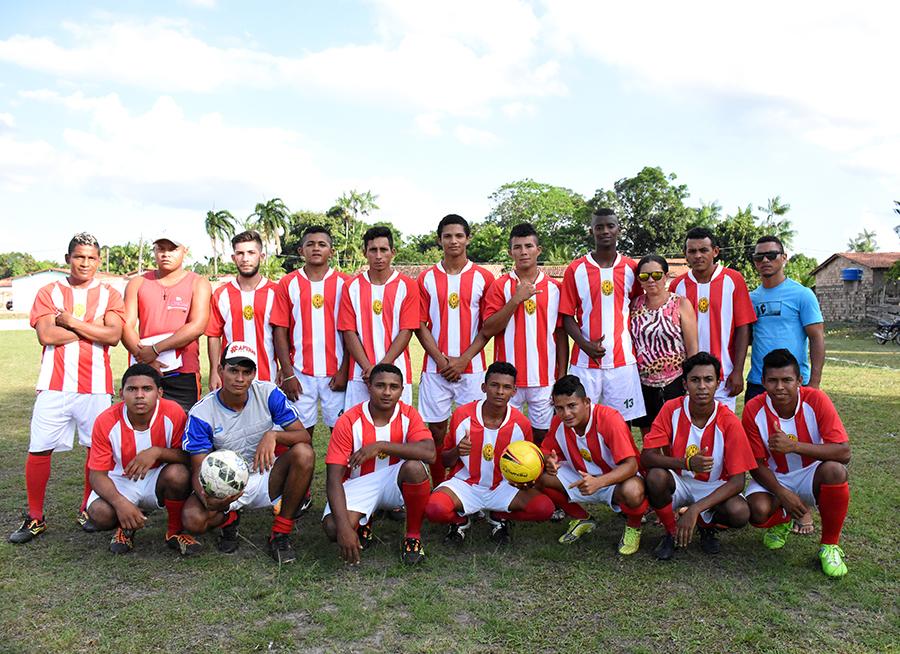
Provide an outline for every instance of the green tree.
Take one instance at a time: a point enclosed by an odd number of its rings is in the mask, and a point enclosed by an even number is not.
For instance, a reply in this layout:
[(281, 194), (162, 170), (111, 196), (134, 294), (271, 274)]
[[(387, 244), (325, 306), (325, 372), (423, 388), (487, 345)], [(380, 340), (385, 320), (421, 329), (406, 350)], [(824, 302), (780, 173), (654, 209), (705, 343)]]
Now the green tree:
[(480, 263), (508, 263), (510, 259), (508, 253), (508, 230), (504, 232), (498, 224), (491, 222), (483, 222), (471, 224), (472, 236), (467, 252), (471, 260)]
[(61, 266), (58, 262), (46, 260), (38, 261), (29, 253), (17, 252), (8, 252), (4, 253), (0, 253), (0, 278), (12, 277)]
[(748, 204), (745, 208), (738, 208), (736, 212), (715, 225), (714, 230), (720, 250), (719, 261), (724, 265), (740, 272), (748, 280), (756, 279), (756, 271), (752, 264), (750, 256), (757, 239), (765, 233), (752, 211), (752, 206)]
[(282, 242), (283, 249), (281, 257), (284, 270), (290, 272), (303, 266), (303, 261), (298, 252), (302, 244), (302, 234), (309, 226), (319, 225), (328, 229), (335, 239), (340, 235), (341, 227), (338, 221), (321, 212), (302, 210), (293, 213), (290, 217), (290, 226)]
[(213, 251), (213, 275), (218, 277), (218, 266), (221, 255), (225, 252), (226, 242), (234, 236), (235, 232), (236, 219), (229, 211), (225, 210), (213, 211), (207, 211), (205, 222), (205, 229), (210, 241)]
[(141, 245), (129, 242), (123, 245), (105, 246), (101, 251), (101, 269), (116, 274), (126, 274), (141, 270), (151, 269), (155, 266), (153, 257), (151, 244), (144, 243), (141, 262)]
[(705, 227), (711, 229), (715, 228), (716, 224), (722, 219), (722, 207), (716, 201), (706, 202), (701, 202), (700, 206), (694, 209), (694, 216), (690, 227)]
[(433, 263), (441, 259), (443, 255), (438, 245), (435, 233), (430, 231), (429, 233), (412, 236), (404, 240), (403, 244), (397, 247), (398, 251), (395, 260), (399, 263)]
[(875, 252), (877, 249), (876, 232), (864, 229), (856, 237), (852, 238), (848, 241), (848, 251), (857, 252)]
[(266, 202), (256, 204), (254, 211), (247, 217), (247, 228), (258, 230), (266, 245), (267, 254), (269, 244), (274, 244), (274, 254), (281, 253), (281, 241), (282, 235), (286, 234), (290, 227), (290, 212), (284, 203), (280, 198), (274, 198)]
[(789, 277), (808, 287), (815, 287), (815, 278), (811, 273), (818, 265), (817, 259), (799, 253), (791, 256), (785, 267), (785, 274)]
[(757, 209), (761, 212), (765, 213), (765, 218), (762, 219), (761, 227), (766, 235), (773, 235), (777, 237), (781, 240), (785, 247), (789, 248), (793, 241), (796, 232), (792, 227), (790, 221), (784, 217), (791, 210), (791, 205), (787, 203), (783, 203), (779, 195), (768, 199), (766, 206), (758, 206)]

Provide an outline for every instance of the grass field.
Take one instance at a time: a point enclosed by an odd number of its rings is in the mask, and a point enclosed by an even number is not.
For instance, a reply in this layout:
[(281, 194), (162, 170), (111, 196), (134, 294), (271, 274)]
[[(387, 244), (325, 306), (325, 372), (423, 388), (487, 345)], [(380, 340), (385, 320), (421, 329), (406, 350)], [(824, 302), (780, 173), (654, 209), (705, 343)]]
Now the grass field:
[[(315, 508), (299, 522), (297, 564), (279, 569), (262, 550), (271, 518), (265, 512), (247, 513), (240, 526), (246, 539), (235, 556), (217, 554), (212, 536), (205, 537), (205, 554), (182, 561), (163, 546), (164, 514), (156, 513), (138, 536), (134, 554), (117, 558), (107, 552), (108, 536), (83, 534), (74, 522), (82, 481), (83, 450), (55, 456), (46, 509), (49, 531), (28, 546), (11, 546), (4, 537), (17, 526), (25, 499), (23, 469), (39, 352), (32, 332), (0, 332), (0, 524), (4, 531), (0, 551), (0, 652), (307, 651), (401, 651), (842, 652), (900, 651), (898, 528), (900, 453), (900, 348), (878, 345), (863, 332), (830, 332), (824, 383), (852, 435), (851, 506), (842, 541), (851, 574), (839, 581), (828, 580), (819, 570), (816, 537), (793, 537), (780, 553), (763, 549), (759, 530), (724, 533), (722, 554), (706, 558), (693, 546), (668, 564), (655, 561), (650, 553), (662, 531), (648, 525), (640, 553), (625, 560), (614, 553), (624, 522), (606, 509), (596, 509), (601, 528), (572, 546), (559, 545), (560, 524), (515, 525), (513, 546), (498, 552), (481, 524), (461, 551), (441, 545), (442, 530), (425, 525), (426, 565), (406, 570), (399, 562), (400, 524), (376, 523), (378, 546), (366, 552), (358, 570), (345, 568), (318, 525), (324, 498), (324, 429), (316, 435), (319, 469), (314, 482)], [(119, 348), (113, 370), (120, 375), (125, 361)]]

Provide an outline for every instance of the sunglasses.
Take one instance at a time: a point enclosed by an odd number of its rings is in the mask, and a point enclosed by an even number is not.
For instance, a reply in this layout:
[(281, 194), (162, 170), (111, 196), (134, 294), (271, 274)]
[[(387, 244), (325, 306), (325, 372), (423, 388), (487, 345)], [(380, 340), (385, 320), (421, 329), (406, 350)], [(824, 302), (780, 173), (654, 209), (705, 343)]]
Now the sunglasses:
[(752, 256), (753, 261), (757, 262), (761, 262), (765, 259), (773, 261), (784, 253), (780, 251), (769, 251), (765, 252), (754, 253)]
[(645, 272), (638, 273), (638, 278), (641, 282), (645, 282), (652, 278), (655, 281), (660, 281), (665, 275), (665, 273), (661, 271), (654, 271), (649, 273)]

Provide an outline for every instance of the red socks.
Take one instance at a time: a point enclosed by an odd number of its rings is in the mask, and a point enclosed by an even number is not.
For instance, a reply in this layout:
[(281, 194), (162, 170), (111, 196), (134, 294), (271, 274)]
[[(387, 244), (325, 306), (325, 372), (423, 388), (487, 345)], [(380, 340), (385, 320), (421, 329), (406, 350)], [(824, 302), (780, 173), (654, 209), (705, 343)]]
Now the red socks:
[(421, 537), (421, 528), (431, 491), (430, 481), (426, 480), (418, 483), (403, 482), (401, 486), (401, 491), (406, 508), (406, 537), (420, 539)]
[(25, 474), (29, 513), (30, 517), (34, 519), (41, 519), (43, 515), (43, 510), (46, 488), (50, 476), (51, 464), (51, 455), (37, 456), (30, 453), (26, 457)]
[(631, 508), (624, 504), (619, 505), (621, 511), (626, 517), (626, 522), (627, 526), (637, 529), (641, 529), (643, 517), (646, 512), (649, 505), (648, 501), (645, 498), (638, 507)]
[(766, 529), (785, 523), (790, 522), (792, 518), (783, 508), (779, 507), (763, 522), (758, 524), (753, 524), (754, 527)]
[(183, 531), (182, 517), (181, 517), (184, 504), (184, 500), (179, 501), (166, 499), (163, 503), (167, 513), (168, 520), (167, 525), (166, 538), (179, 534)]
[(274, 536), (278, 534), (290, 534), (294, 526), (294, 519), (290, 518), (286, 518), (279, 515), (274, 518), (271, 531), (271, 535)]
[(236, 511), (229, 511), (225, 513), (225, 519), (223, 523), (218, 527), (223, 528), (228, 526), (234, 522), (238, 519), (239, 515)]
[(87, 446), (86, 451), (86, 456), (84, 470), (84, 481), (83, 500), (80, 511), (86, 511), (87, 503), (92, 491), (92, 487), (90, 483), (90, 474), (89, 463), (91, 448)]
[(677, 530), (675, 517), (672, 502), (663, 507), (655, 509), (654, 510), (660, 521), (666, 530), (671, 535), (675, 535)]
[(508, 512), (492, 512), (493, 516), (500, 519), (509, 519), (515, 521), (545, 521), (550, 519), (555, 508), (553, 501), (546, 494), (538, 494), (531, 497), (524, 509), (518, 511)]
[(425, 516), (431, 523), (447, 523), (462, 524), (466, 521), (465, 517), (459, 515), (456, 511), (453, 499), (448, 494), (439, 491), (431, 493), (425, 508)]
[(552, 488), (543, 488), (542, 492), (551, 499), (556, 507), (562, 509), (569, 516), (576, 519), (588, 519), (590, 514), (580, 505), (570, 501), (566, 493)]
[(848, 482), (840, 484), (821, 484), (818, 499), (818, 504), (822, 525), (822, 531), (821, 544), (838, 544), (843, 524), (847, 514), (850, 496)]

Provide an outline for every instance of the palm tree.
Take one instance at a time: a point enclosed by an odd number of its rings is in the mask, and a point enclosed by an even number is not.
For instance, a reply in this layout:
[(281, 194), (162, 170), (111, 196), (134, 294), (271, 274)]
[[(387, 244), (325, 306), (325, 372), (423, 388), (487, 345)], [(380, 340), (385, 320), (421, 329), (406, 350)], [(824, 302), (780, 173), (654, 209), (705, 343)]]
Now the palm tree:
[(281, 251), (281, 236), (289, 231), (290, 225), (290, 211), (280, 198), (274, 198), (264, 203), (257, 203), (253, 212), (247, 217), (247, 226), (258, 231), (267, 244), (274, 243), (276, 255)]
[(354, 189), (341, 195), (331, 209), (326, 213), (330, 217), (340, 221), (343, 228), (343, 240), (336, 249), (338, 256), (338, 266), (346, 270), (355, 270), (356, 264), (361, 261), (361, 257), (358, 253), (362, 234), (360, 216), (368, 216), (372, 212), (380, 208), (376, 203), (378, 197), (369, 190), (361, 193)]
[(865, 229), (856, 236), (848, 241), (848, 250), (854, 252), (873, 252), (877, 251), (876, 232)]
[(765, 213), (766, 215), (762, 222), (762, 226), (767, 234), (773, 235), (779, 238), (786, 247), (789, 247), (796, 232), (791, 227), (790, 221), (784, 217), (791, 209), (791, 205), (787, 203), (783, 203), (779, 195), (777, 195), (773, 198), (768, 199), (766, 206), (758, 206), (758, 210)]
[(236, 220), (232, 214), (226, 210), (215, 211), (211, 210), (206, 213), (205, 226), (206, 232), (210, 239), (213, 251), (213, 260), (214, 276), (218, 276), (218, 263), (220, 255), (224, 250), (226, 241), (234, 236)]

